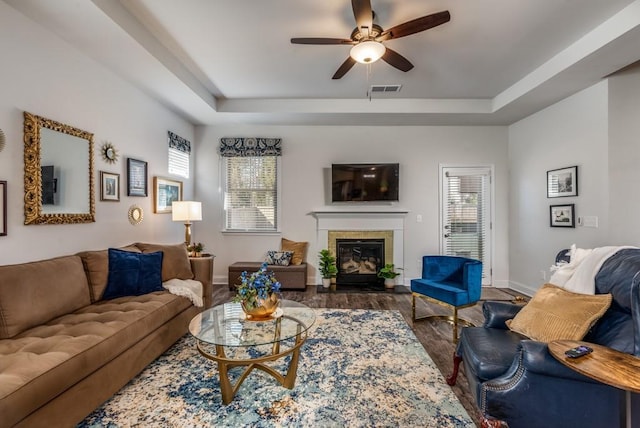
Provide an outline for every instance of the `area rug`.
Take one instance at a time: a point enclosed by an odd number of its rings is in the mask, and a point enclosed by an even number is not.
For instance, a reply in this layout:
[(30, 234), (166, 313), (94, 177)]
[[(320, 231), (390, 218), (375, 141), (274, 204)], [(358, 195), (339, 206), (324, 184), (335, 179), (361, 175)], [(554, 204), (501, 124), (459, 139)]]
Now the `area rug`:
[[(274, 379), (260, 371), (253, 371), (244, 382), (232, 402), (226, 406), (222, 405), (216, 364), (202, 357), (195, 348), (194, 338), (186, 335), (101, 407), (88, 416), (79, 426), (88, 427), (374, 427), (475, 427), (473, 422), (399, 312), (387, 311), (335, 309), (318, 309), (316, 321), (302, 350), (295, 388), (291, 390), (281, 387)], [(283, 363), (274, 366), (284, 371)]]

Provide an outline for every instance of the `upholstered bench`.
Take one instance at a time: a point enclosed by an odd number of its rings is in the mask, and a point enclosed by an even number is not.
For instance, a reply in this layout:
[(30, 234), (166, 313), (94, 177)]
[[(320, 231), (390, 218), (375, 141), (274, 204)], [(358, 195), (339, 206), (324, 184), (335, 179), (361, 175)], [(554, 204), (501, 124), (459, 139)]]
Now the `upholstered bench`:
[[(276, 265), (268, 265), (268, 270), (273, 271), (278, 281), (280, 282), (283, 289), (305, 289), (307, 278), (307, 264), (303, 263), (299, 265), (290, 265), (286, 266)], [(236, 262), (228, 266), (228, 275), (229, 289), (235, 289), (235, 285), (240, 283), (240, 276), (244, 270), (249, 274), (258, 270), (262, 263), (260, 262)]]

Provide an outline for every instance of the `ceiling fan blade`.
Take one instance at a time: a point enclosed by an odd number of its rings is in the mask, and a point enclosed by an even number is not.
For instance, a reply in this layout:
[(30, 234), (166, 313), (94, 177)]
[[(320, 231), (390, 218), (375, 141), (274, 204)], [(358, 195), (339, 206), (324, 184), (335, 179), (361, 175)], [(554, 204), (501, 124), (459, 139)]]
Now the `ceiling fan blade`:
[(450, 21), (450, 15), (449, 11), (445, 11), (436, 13), (418, 18), (393, 27), (383, 32), (380, 36), (375, 39), (378, 41), (383, 41), (391, 39), (396, 39), (420, 32), (440, 25)]
[[(370, 0), (352, 0), (352, 7), (355, 19), (357, 24), (357, 28), (360, 29), (364, 27), (368, 28), (369, 32), (371, 31), (373, 22), (373, 14)], [(369, 36), (366, 33), (365, 36)]]
[(404, 72), (406, 72), (410, 70), (415, 66), (404, 57), (398, 53), (387, 47), (385, 53), (385, 54), (380, 58), (392, 66)]
[(292, 44), (299, 44), (322, 45), (331, 45), (352, 44), (356, 43), (350, 39), (328, 38), (292, 38), (291, 41)]
[(353, 58), (349, 57), (348, 57), (339, 68), (333, 76), (332, 79), (339, 79), (345, 75), (355, 64), (356, 62)]

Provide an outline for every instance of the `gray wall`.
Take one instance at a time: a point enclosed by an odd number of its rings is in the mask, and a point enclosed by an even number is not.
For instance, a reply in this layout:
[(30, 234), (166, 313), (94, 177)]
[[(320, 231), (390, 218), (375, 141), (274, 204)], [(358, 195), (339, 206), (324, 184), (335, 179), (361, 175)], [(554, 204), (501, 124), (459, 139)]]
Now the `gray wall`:
[[(153, 175), (167, 176), (167, 131), (171, 130), (193, 142), (194, 127), (97, 63), (83, 55), (43, 28), (38, 26), (0, 0), (0, 54), (3, 63), (0, 85), (0, 127), (6, 135), (6, 147), (0, 153), (0, 180), (8, 181), (8, 235), (0, 238), (0, 264), (16, 263), (67, 254), (88, 249), (101, 249), (137, 241), (182, 242), (184, 234), (184, 225), (172, 222), (169, 214), (153, 214)], [(24, 110), (94, 133), (94, 162), (96, 197), (96, 223), (75, 225), (24, 225), (23, 180), (23, 114)], [(147, 161), (149, 170), (149, 197), (126, 197), (126, 160), (127, 156)], [(121, 187), (120, 202), (99, 202), (99, 174), (101, 170), (120, 174)], [(112, 142), (120, 154), (117, 164), (107, 164), (102, 159), (99, 148), (106, 141)], [(128, 221), (128, 209), (134, 203), (144, 209), (144, 220), (139, 226), (131, 226)], [(193, 180), (185, 180), (185, 196), (190, 197), (193, 193)]]
[(640, 229), (634, 220), (640, 212), (640, 199), (637, 192), (640, 187), (640, 64), (610, 77), (609, 86), (609, 197), (611, 232), (609, 242), (614, 245), (640, 245)]
[[(404, 279), (420, 276), (419, 260), (423, 254), (439, 253), (438, 164), (476, 165), (495, 165), (495, 220), (494, 285), (508, 285), (508, 225), (507, 202), (508, 187), (507, 170), (507, 127), (365, 127), (349, 126), (339, 127), (281, 126), (277, 127), (233, 125), (229, 126), (201, 127), (197, 129), (198, 155), (196, 162), (196, 198), (203, 201), (204, 219), (193, 226), (195, 239), (204, 242), (216, 255), (215, 282), (226, 282), (228, 264), (238, 261), (262, 260), (266, 251), (279, 248), (280, 237), (301, 241), (310, 241), (311, 247), (307, 260), (315, 267), (309, 274), (310, 279), (314, 276), (318, 250), (327, 245), (316, 241), (316, 219), (309, 214), (313, 210), (325, 208), (326, 174), (332, 163), (351, 162), (399, 162), (401, 170), (400, 202), (396, 205), (410, 211), (405, 220)], [(220, 137), (251, 136), (278, 137), (283, 139), (282, 176), (282, 235), (252, 235), (222, 234), (222, 196), (219, 192), (219, 160), (217, 149)], [(422, 223), (417, 222), (417, 214), (422, 215)]]
[[(640, 231), (632, 220), (640, 207), (640, 202), (635, 196), (635, 190), (640, 182), (640, 144), (637, 137), (640, 133), (640, 72), (637, 67), (620, 73), (519, 122), (509, 127), (509, 152), (511, 177), (510, 200), (509, 262), (511, 286), (531, 294), (544, 282), (541, 271), (548, 271), (556, 252), (573, 244), (583, 248), (611, 245), (639, 245)], [(545, 174), (547, 170), (574, 165), (579, 166), (579, 197), (546, 199)], [(599, 228), (583, 227), (579, 225), (574, 229), (549, 228), (548, 211), (549, 204), (575, 203), (577, 216), (598, 216)]]

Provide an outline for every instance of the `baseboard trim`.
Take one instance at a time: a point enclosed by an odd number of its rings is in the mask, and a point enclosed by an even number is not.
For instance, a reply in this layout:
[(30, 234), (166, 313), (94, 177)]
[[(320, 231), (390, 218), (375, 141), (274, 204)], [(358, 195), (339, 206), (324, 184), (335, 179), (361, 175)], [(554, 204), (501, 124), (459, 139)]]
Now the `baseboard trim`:
[(534, 295), (537, 292), (538, 288), (533, 288), (527, 285), (513, 281), (509, 281), (509, 288), (526, 295), (530, 297)]

